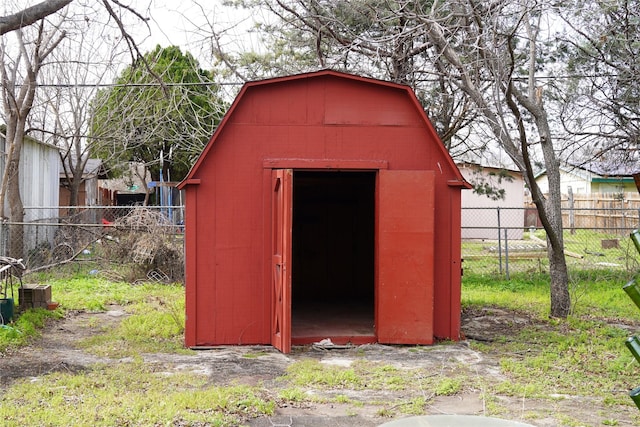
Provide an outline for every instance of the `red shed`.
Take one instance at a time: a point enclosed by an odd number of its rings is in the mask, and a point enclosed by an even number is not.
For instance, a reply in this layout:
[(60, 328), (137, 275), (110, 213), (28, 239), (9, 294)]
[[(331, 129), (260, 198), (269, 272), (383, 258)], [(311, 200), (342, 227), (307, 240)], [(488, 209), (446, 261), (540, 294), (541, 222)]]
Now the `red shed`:
[(458, 339), (460, 331), (461, 231), (461, 189), (468, 187), (409, 87), (328, 70), (246, 83), (180, 188), (185, 188), (186, 316), (185, 344), (189, 347), (247, 344), (270, 344), (287, 353), (292, 345), (330, 338), (333, 343), (363, 343), (432, 344), (435, 338)]

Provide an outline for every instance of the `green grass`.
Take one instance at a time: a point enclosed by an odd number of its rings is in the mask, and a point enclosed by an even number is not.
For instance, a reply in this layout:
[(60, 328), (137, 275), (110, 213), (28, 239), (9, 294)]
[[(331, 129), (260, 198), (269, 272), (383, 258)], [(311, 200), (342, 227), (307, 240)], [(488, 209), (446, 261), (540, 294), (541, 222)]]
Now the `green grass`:
[(82, 343), (85, 348), (94, 354), (116, 357), (123, 357), (148, 352), (187, 352), (183, 347), (184, 315), (184, 287), (179, 284), (170, 285), (153, 283), (134, 285), (123, 282), (112, 282), (88, 273), (86, 269), (77, 271), (69, 279), (59, 275), (51, 276), (37, 276), (38, 279), (50, 285), (52, 290), (52, 299), (60, 303), (59, 308), (54, 311), (42, 310), (28, 310), (18, 315), (14, 322), (5, 328), (0, 328), (0, 353), (10, 347), (23, 345), (39, 335), (39, 329), (43, 327), (46, 319), (62, 317), (67, 310), (78, 310), (97, 312), (104, 311), (115, 304), (123, 307), (129, 315), (115, 329), (107, 328), (101, 333)]
[[(148, 297), (146, 301), (140, 302), (127, 306), (127, 311), (131, 313), (114, 328), (110, 327), (104, 329), (103, 333), (95, 335), (81, 342), (80, 346), (93, 354), (111, 357), (119, 357), (134, 356), (141, 353), (155, 353), (159, 352), (192, 354), (190, 350), (184, 349), (183, 343), (184, 321), (184, 303), (183, 298), (177, 301), (169, 299), (170, 294), (164, 298), (156, 297)], [(153, 293), (153, 288), (148, 290)], [(177, 290), (171, 290), (174, 294)]]
[(359, 389), (363, 388), (363, 379), (356, 372), (353, 368), (347, 368), (321, 364), (318, 360), (312, 359), (305, 359), (293, 363), (288, 367), (286, 377), (293, 385), (300, 386), (312, 386), (330, 389), (350, 388)]
[[(312, 358), (294, 360), (285, 373), (267, 393), (262, 386), (216, 386), (208, 383), (208, 377), (185, 372), (158, 372), (141, 362), (140, 353), (193, 353), (182, 346), (184, 322), (184, 288), (180, 285), (143, 284), (135, 285), (109, 281), (79, 271), (69, 278), (51, 277), (45, 279), (52, 286), (54, 299), (62, 304), (57, 311), (33, 310), (22, 313), (10, 327), (0, 329), (0, 352), (12, 346), (23, 345), (36, 336), (47, 321), (54, 321), (68, 310), (102, 311), (117, 303), (128, 315), (114, 327), (92, 324), (98, 333), (81, 343), (85, 350), (103, 356), (134, 361), (95, 366), (82, 372), (51, 373), (32, 380), (18, 381), (4, 391), (0, 401), (0, 425), (199, 425), (232, 426), (250, 417), (272, 414), (277, 405), (325, 402), (349, 405), (354, 412), (363, 405), (371, 405), (380, 417), (423, 414), (435, 397), (475, 393), (481, 395), (488, 415), (503, 415), (507, 409), (500, 402), (507, 396), (552, 402), (572, 396), (589, 397), (607, 409), (606, 425), (617, 425), (616, 413), (633, 406), (626, 391), (640, 384), (640, 368), (623, 344), (629, 333), (619, 324), (631, 324), (640, 331), (640, 312), (621, 289), (630, 277), (625, 271), (597, 269), (571, 272), (572, 313), (566, 320), (549, 319), (549, 281), (545, 274), (531, 273), (513, 274), (510, 280), (466, 272), (463, 278), (462, 304), (464, 309), (495, 308), (514, 310), (532, 320), (527, 325), (514, 329), (507, 338), (492, 342), (470, 342), (471, 349), (498, 359), (503, 381), (488, 382), (464, 364), (452, 362), (436, 370), (368, 360), (364, 351), (356, 351), (350, 366), (329, 365)], [(394, 391), (406, 396), (400, 400), (360, 402), (346, 390)], [(579, 425), (578, 417), (556, 416), (557, 425)], [(425, 358), (438, 346), (411, 348)], [(249, 352), (246, 359), (260, 358), (262, 352)], [(535, 418), (535, 413), (527, 412), (525, 416)]]
[[(509, 280), (503, 277), (492, 277), (479, 274), (466, 273), (463, 277), (462, 307), (475, 306), (485, 307), (490, 306), (502, 307), (525, 312), (543, 320), (548, 316), (550, 309), (549, 278), (547, 274), (537, 273), (526, 274), (520, 273), (511, 275)], [(629, 273), (609, 270), (571, 271), (569, 287), (572, 300), (572, 315), (590, 318), (613, 318), (640, 321), (640, 311), (631, 301), (622, 289), (629, 279)]]
[[(454, 370), (441, 372), (442, 375), (434, 375), (430, 369), (420, 368), (400, 368), (389, 363), (384, 363), (361, 359), (355, 360), (350, 367), (328, 365), (311, 358), (293, 362), (289, 367), (285, 376), (280, 379), (286, 386), (286, 390), (300, 390), (295, 396), (305, 396), (304, 390), (336, 391), (345, 389), (357, 390), (400, 391), (404, 394), (418, 396), (408, 402), (404, 400), (398, 401), (381, 402), (380, 404), (392, 404), (394, 411), (385, 411), (391, 413), (397, 410), (399, 414), (415, 415), (424, 413), (424, 408), (430, 399), (436, 396), (449, 396), (456, 395), (466, 388), (472, 388), (478, 385), (477, 378), (463, 366), (457, 364)], [(425, 355), (430, 350), (424, 350)]]
[(462, 390), (462, 382), (459, 378), (455, 378), (445, 377), (447, 378), (442, 378), (436, 386), (434, 392), (436, 396), (447, 396), (456, 394)]
[(19, 316), (11, 323), (7, 325), (0, 325), (0, 355), (4, 352), (13, 347), (17, 347), (25, 345), (31, 340), (40, 336), (40, 331), (44, 326), (48, 319), (52, 319), (61, 318), (63, 315), (60, 309), (52, 311), (40, 308), (34, 310), (30, 310)]
[[(595, 270), (571, 273), (571, 286), (573, 309), (568, 319), (549, 319), (549, 296), (548, 279), (543, 275), (517, 275), (511, 280), (491, 280), (481, 276), (469, 275), (465, 277), (463, 287), (463, 306), (468, 308), (475, 307), (506, 307), (533, 316), (535, 322), (519, 331), (505, 341), (474, 345), (479, 351), (495, 354), (503, 354), (500, 360), (501, 370), (507, 379), (503, 382), (489, 387), (488, 392), (495, 395), (520, 396), (526, 398), (552, 399), (574, 396), (585, 396), (598, 399), (615, 413), (616, 407), (633, 405), (626, 392), (640, 383), (640, 370), (624, 343), (630, 332), (617, 325), (632, 322), (640, 322), (640, 310), (635, 306), (622, 289), (628, 278), (628, 272)], [(568, 420), (559, 420), (566, 425), (570, 425)], [(611, 419), (606, 422), (617, 422)]]
[[(502, 394), (543, 398), (553, 395), (600, 397), (603, 401), (611, 396), (612, 390), (630, 390), (640, 379), (640, 374), (634, 367), (635, 362), (624, 346), (626, 335), (619, 329), (613, 328), (599, 322), (577, 320), (572, 318), (555, 326), (559, 329), (528, 328), (521, 332), (515, 341), (500, 344), (500, 349), (505, 355), (501, 360), (502, 370), (510, 379), (496, 388)], [(523, 358), (512, 357), (511, 354), (527, 354)], [(629, 399), (625, 396), (623, 404)]]
[(124, 425), (192, 425), (235, 426), (250, 417), (273, 414), (276, 401), (264, 395), (264, 390), (259, 387), (239, 386), (218, 387), (207, 383), (205, 376), (181, 372), (156, 372), (155, 368), (145, 365), (140, 357), (142, 353), (157, 352), (194, 354), (183, 347), (184, 315), (184, 289), (181, 285), (147, 284), (132, 285), (127, 283), (108, 281), (78, 270), (70, 279), (58, 276), (39, 278), (51, 285), (53, 298), (61, 304), (55, 312), (41, 309), (24, 311), (9, 327), (0, 329), (0, 354), (9, 348), (24, 345), (37, 336), (47, 320), (62, 316), (69, 310), (105, 311), (116, 303), (128, 313), (115, 327), (93, 322), (86, 327), (96, 328), (97, 334), (79, 343), (84, 350), (99, 355), (118, 359), (127, 357), (134, 362), (99, 365), (81, 372), (59, 372), (40, 376), (36, 382), (29, 379), (17, 381), (3, 393), (0, 399), (0, 424), (8, 426), (39, 425), (55, 426), (90, 425), (101, 426)]
[(272, 415), (275, 407), (273, 401), (265, 398), (259, 389), (243, 386), (220, 387), (207, 385), (204, 377), (187, 373), (162, 373), (154, 372), (143, 364), (134, 362), (105, 366), (99, 365), (81, 374), (57, 373), (42, 376), (37, 383), (26, 379), (14, 385), (0, 397), (0, 421), (4, 427), (34, 425), (60, 426), (187, 425), (231, 426), (240, 424), (241, 420), (261, 415)]

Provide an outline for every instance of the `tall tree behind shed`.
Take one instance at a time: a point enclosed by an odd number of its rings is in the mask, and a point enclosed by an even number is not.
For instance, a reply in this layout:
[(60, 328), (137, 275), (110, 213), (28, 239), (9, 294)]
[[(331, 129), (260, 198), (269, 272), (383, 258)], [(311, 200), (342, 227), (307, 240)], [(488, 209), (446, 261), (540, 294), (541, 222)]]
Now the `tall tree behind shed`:
[(152, 179), (179, 181), (184, 177), (219, 123), (226, 110), (226, 105), (218, 94), (219, 86), (214, 80), (211, 72), (201, 69), (198, 63), (190, 53), (183, 53), (177, 45), (165, 48), (159, 46), (145, 55), (149, 70), (139, 64), (126, 68), (114, 85), (100, 92), (92, 104), (91, 133), (89, 140), (93, 155), (107, 160), (109, 169), (117, 173), (128, 170), (130, 161), (143, 164), (150, 170)]
[(640, 42), (640, 0), (616, 0), (605, 2), (587, 2), (571, 1), (561, 15), (564, 22), (565, 30), (559, 40), (564, 49), (563, 56), (567, 63), (568, 74), (572, 80), (565, 95), (562, 114), (564, 126), (583, 146), (574, 162), (589, 161), (600, 158), (604, 160), (612, 157), (630, 165), (638, 164), (640, 157), (638, 150), (640, 142)]
[[(385, 78), (395, 78), (412, 85), (418, 94), (424, 94), (426, 109), (437, 93), (449, 93), (443, 100), (460, 99), (448, 111), (460, 119), (449, 121), (458, 125), (452, 127), (447, 120), (442, 120), (443, 125), (436, 127), (440, 133), (449, 129), (478, 143), (468, 149), (485, 158), (487, 142), (491, 141), (500, 152), (507, 153), (510, 159), (522, 173), (531, 192), (547, 235), (550, 282), (551, 316), (566, 317), (571, 309), (563, 236), (557, 151), (560, 140), (552, 131), (551, 120), (555, 115), (551, 101), (557, 94), (556, 82), (547, 78), (554, 73), (553, 52), (555, 37), (551, 23), (559, 5), (551, 1), (499, 0), (488, 3), (470, 0), (432, 1), (395, 1), (361, 0), (356, 2), (305, 0), (270, 0), (257, 2), (240, 2), (258, 8), (266, 8), (281, 19), (271, 26), (272, 32), (284, 39), (295, 33), (294, 41), (314, 39), (320, 64), (343, 64), (348, 72), (363, 64), (373, 72), (382, 70), (386, 72)], [(540, 167), (539, 161), (549, 173), (549, 195), (543, 195), (534, 179), (534, 171)], [(227, 63), (233, 57), (213, 49), (215, 54)], [(212, 34), (212, 45), (218, 46), (219, 34)]]

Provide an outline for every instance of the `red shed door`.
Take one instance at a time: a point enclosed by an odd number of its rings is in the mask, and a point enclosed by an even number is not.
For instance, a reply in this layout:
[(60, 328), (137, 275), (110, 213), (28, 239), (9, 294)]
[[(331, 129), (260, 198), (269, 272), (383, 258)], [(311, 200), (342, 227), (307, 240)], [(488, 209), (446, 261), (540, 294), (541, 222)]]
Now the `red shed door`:
[(271, 340), (273, 346), (284, 353), (289, 353), (291, 349), (291, 267), (292, 199), (292, 180), (293, 174), (291, 169), (279, 169), (272, 172), (272, 302)]
[(435, 175), (433, 171), (404, 171), (380, 170), (378, 175), (377, 240), (377, 267), (376, 328), (378, 341), (382, 343), (401, 344), (429, 344), (433, 342), (434, 274), (434, 186)]

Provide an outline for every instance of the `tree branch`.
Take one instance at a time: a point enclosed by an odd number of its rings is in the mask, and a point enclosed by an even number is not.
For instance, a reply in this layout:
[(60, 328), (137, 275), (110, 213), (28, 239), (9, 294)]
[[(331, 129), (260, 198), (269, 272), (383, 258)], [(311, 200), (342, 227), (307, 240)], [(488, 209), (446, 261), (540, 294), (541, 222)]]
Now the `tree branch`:
[(0, 17), (0, 35), (19, 29), (32, 24), (60, 10), (72, 2), (74, 0), (47, 0), (9, 16)]

